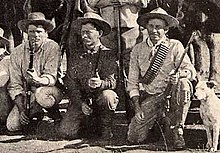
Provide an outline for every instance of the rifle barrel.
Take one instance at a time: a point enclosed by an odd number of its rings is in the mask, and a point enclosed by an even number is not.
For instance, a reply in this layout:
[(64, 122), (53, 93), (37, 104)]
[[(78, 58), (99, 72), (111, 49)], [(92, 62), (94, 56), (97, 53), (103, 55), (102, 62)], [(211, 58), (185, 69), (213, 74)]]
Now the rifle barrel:
[(191, 36), (186, 46), (182, 56), (181, 57), (179, 62), (177, 66), (174, 71), (174, 73), (175, 75), (178, 71), (183, 60), (185, 56), (188, 51), (189, 46), (191, 42), (192, 42), (194, 38), (197, 34), (197, 32), (195, 31), (193, 32), (192, 32)]

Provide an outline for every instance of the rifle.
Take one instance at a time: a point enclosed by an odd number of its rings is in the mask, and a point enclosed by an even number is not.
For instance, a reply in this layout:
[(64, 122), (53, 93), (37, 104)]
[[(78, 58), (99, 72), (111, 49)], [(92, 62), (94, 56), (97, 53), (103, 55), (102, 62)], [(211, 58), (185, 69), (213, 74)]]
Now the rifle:
[[(123, 59), (123, 55), (121, 43), (122, 43), (121, 38), (121, 22), (120, 18), (121, 18), (120, 14), (120, 10), (121, 4), (116, 0), (117, 1), (113, 1), (112, 3), (114, 7), (114, 19), (115, 27), (117, 27), (117, 55), (119, 63), (118, 72), (119, 75), (118, 76), (119, 83), (122, 83), (126, 89), (127, 76), (125, 72)], [(123, 79), (120, 78), (123, 77)]]
[[(167, 102), (165, 107), (167, 111), (168, 112), (169, 112), (170, 106), (170, 100), (173, 89), (173, 84), (171, 82), (170, 80), (164, 92), (163, 97), (162, 99), (167, 101), (165, 102)], [(178, 71), (185, 56), (188, 51), (190, 43), (192, 42), (194, 38), (197, 34), (197, 32), (195, 31), (193, 32), (192, 32), (191, 36), (187, 44), (181, 57), (179, 62), (174, 70), (173, 75), (177, 75), (176, 74)]]
[[(29, 118), (30, 116), (30, 104), (32, 91), (31, 90), (31, 83), (27, 80), (24, 78), (23, 82), (24, 81), (25, 94), (25, 98), (26, 114)], [(34, 48), (32, 47), (30, 47), (30, 57), (29, 66), (27, 71), (33, 72), (34, 71), (33, 68), (33, 64), (34, 52)]]
[(114, 22), (115, 26), (117, 29), (117, 39), (116, 37), (117, 43), (117, 59), (119, 63), (118, 70), (117, 88), (117, 92), (120, 96), (119, 95), (121, 101), (125, 104), (124, 105), (126, 112), (126, 117), (128, 121), (130, 120), (133, 114), (131, 113), (132, 111), (131, 106), (129, 101), (129, 97), (127, 93), (126, 92), (128, 78), (126, 73), (124, 60), (123, 58), (123, 54), (122, 45), (121, 47), (122, 42), (121, 33), (122, 33), (121, 28), (121, 18), (120, 7), (122, 7), (123, 3), (124, 2), (119, 2), (118, 0), (114, 0), (113, 2), (112, 0), (112, 4), (114, 8)]

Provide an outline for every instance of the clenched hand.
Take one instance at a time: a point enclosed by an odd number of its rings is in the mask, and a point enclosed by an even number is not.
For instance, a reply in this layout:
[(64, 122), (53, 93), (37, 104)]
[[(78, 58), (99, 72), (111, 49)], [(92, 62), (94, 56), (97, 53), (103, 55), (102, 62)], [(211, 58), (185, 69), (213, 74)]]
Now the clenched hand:
[(97, 88), (101, 87), (102, 81), (100, 78), (99, 74), (98, 73), (97, 71), (96, 76), (97, 77), (93, 77), (89, 79), (88, 83), (89, 87), (94, 88), (94, 89)]

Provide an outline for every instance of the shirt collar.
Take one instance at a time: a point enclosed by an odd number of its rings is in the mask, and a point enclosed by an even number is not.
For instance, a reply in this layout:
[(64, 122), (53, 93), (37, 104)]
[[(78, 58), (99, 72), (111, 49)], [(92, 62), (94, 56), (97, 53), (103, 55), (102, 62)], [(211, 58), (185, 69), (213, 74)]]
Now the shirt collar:
[(93, 50), (87, 50), (87, 53), (92, 54), (93, 54), (97, 53), (101, 45), (100, 41), (94, 48), (91, 49)]
[[(26, 50), (27, 48), (30, 52), (31, 48), (28, 40), (26, 43)], [(39, 48), (39, 49), (34, 52), (36, 52), (40, 51), (42, 47), (44, 44), (43, 42), (42, 44)]]
[(157, 44), (153, 45), (152, 41), (151, 41), (149, 36), (146, 40), (147, 45), (150, 47), (154, 47), (158, 45), (162, 42), (167, 41), (167, 37), (165, 35), (162, 39), (157, 42)]
[(98, 49), (106, 50), (110, 50), (110, 49), (106, 47), (100, 42), (93, 48), (93, 51), (89, 50), (87, 50), (86, 54), (94, 54), (98, 52), (100, 50)]
[(105, 50), (112, 50), (106, 47), (101, 43), (97, 44), (99, 45), (96, 45), (95, 49), (95, 53), (94, 51), (92, 52), (89, 50), (84, 49), (86, 50), (84, 50), (85, 52), (81, 54), (80, 58), (82, 58), (87, 55), (91, 55), (98, 52), (100, 50), (98, 49)]

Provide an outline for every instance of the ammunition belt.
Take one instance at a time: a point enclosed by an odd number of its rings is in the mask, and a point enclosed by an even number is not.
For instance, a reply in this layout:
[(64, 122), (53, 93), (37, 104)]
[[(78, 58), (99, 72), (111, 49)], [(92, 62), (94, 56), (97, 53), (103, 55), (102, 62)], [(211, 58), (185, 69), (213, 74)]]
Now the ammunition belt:
[(169, 50), (169, 48), (163, 44), (161, 43), (158, 47), (158, 49), (151, 61), (150, 65), (147, 71), (143, 77), (141, 79), (141, 83), (147, 84), (147, 85), (151, 83), (155, 78), (158, 74), (158, 73), (161, 68), (163, 64), (167, 54)]

